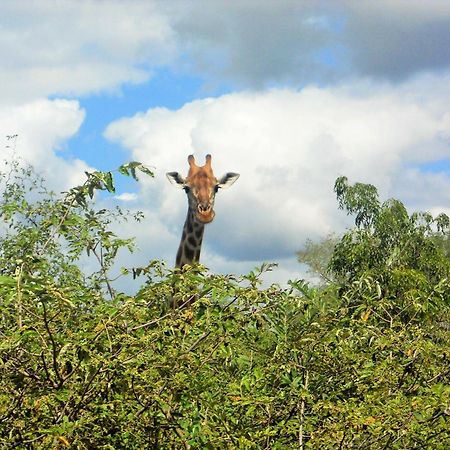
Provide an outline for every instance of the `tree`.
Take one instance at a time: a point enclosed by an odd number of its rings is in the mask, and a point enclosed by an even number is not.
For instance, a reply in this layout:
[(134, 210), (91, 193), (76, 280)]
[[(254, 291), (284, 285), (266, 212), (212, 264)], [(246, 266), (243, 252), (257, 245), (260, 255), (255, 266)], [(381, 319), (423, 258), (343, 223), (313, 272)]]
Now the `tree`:
[(358, 183), (350, 185), (346, 177), (341, 177), (336, 180), (335, 190), (340, 208), (345, 210), (348, 214), (355, 214), (355, 228), (346, 232), (335, 248), (330, 263), (330, 270), (339, 282), (342, 296), (351, 291), (362, 280), (366, 280), (379, 291), (377, 298), (388, 300), (388, 311), (401, 311), (408, 317), (414, 316), (419, 319), (426, 308), (438, 308), (450, 298), (450, 292), (448, 281), (450, 274), (450, 260), (439, 244), (447, 241), (449, 234), (449, 219), (444, 213), (434, 218), (428, 213), (414, 213), (409, 215), (403, 203), (395, 199), (390, 199), (380, 204), (375, 186)]
[[(261, 289), (260, 273), (272, 269), (270, 264), (242, 276), (208, 274), (200, 265), (181, 272), (164, 270), (158, 262), (132, 272), (137, 276), (145, 274), (148, 281), (135, 297), (109, 291), (108, 258), (94, 274), (86, 274), (77, 269), (77, 256), (86, 251), (115, 257), (116, 248), (129, 242), (109, 233), (109, 221), (121, 217), (95, 208), (90, 198), (95, 190), (113, 188), (111, 173), (88, 174), (88, 182), (60, 196), (33, 197), (25, 187), (33, 174), (19, 172), (0, 204), (0, 213), (9, 232), (0, 243), (0, 446), (5, 448), (44, 449), (63, 448), (86, 449), (194, 448), (279, 449), (399, 449), (412, 448), (445, 450), (450, 448), (450, 354), (448, 329), (436, 322), (435, 312), (422, 306), (436, 301), (442, 317), (449, 314), (448, 294), (449, 284), (445, 278), (433, 286), (419, 269), (405, 269), (381, 264), (381, 258), (370, 260), (362, 273), (345, 261), (354, 278), (335, 279), (330, 289), (317, 289), (300, 280), (292, 280), (286, 290), (276, 285)], [(396, 226), (380, 226), (367, 208), (359, 229), (375, 240), (387, 239)], [(175, 287), (180, 298), (189, 300), (170, 310), (165, 306)], [(398, 270), (413, 270), (418, 284), (413, 285)], [(395, 215), (408, 222), (411, 218), (400, 208)], [(361, 245), (367, 245), (364, 235), (357, 235)], [(386, 236), (377, 234), (377, 226)]]
[(318, 242), (315, 242), (310, 239), (307, 239), (303, 249), (297, 252), (297, 258), (299, 262), (307, 265), (309, 274), (317, 278), (318, 278), (319, 284), (323, 286), (333, 281), (333, 275), (329, 269), (329, 265), (332, 257), (335, 246), (339, 242), (339, 238), (333, 232)]
[(449, 275), (449, 260), (442, 248), (437, 242), (445, 242), (449, 235), (449, 219), (444, 213), (434, 218), (428, 213), (415, 213), (409, 215), (403, 203), (395, 199), (390, 199), (380, 205), (376, 188), (374, 186), (357, 183), (352, 187), (344, 176), (336, 180), (335, 189), (340, 209), (346, 210), (347, 214), (355, 214), (355, 229), (348, 231), (336, 247), (332, 257), (330, 267), (333, 273), (343, 281), (352, 282), (365, 273), (379, 273), (380, 276), (393, 269), (412, 269), (424, 274), (429, 281), (435, 282)]
[[(86, 173), (86, 181), (82, 185), (74, 187), (59, 196), (46, 188), (45, 181), (32, 167), (15, 160), (4, 164), (10, 169), (0, 175), (0, 188), (3, 192), (0, 204), (0, 217), (3, 221), (4, 232), (0, 239), (0, 275), (14, 275), (19, 272), (24, 276), (44, 276), (68, 284), (89, 286), (93, 289), (106, 289), (110, 297), (114, 296), (109, 273), (119, 249), (124, 248), (133, 251), (133, 239), (120, 239), (109, 228), (110, 223), (116, 221), (126, 221), (130, 217), (134, 220), (140, 220), (142, 216), (141, 212), (131, 215), (117, 207), (115, 210), (96, 209), (93, 202), (94, 193), (98, 191), (114, 192), (113, 174), (109, 172), (98, 172)], [(153, 177), (151, 171), (137, 161), (120, 166), (117, 171), (122, 174), (136, 178), (136, 169)], [(83, 253), (95, 260), (98, 270), (88, 275), (81, 271), (77, 263)]]

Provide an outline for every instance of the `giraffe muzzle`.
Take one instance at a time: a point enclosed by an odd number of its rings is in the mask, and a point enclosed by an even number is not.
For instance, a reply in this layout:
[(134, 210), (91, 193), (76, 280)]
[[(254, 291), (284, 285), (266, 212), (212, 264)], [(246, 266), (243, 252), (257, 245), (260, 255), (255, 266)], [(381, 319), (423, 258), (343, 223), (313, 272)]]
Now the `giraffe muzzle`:
[(215, 214), (212, 208), (211, 204), (198, 204), (197, 209), (197, 216), (198, 220), (204, 223), (208, 223), (212, 221), (214, 218)]
[(207, 213), (211, 211), (211, 204), (207, 203), (199, 203), (197, 208), (199, 213), (202, 214), (203, 214)]

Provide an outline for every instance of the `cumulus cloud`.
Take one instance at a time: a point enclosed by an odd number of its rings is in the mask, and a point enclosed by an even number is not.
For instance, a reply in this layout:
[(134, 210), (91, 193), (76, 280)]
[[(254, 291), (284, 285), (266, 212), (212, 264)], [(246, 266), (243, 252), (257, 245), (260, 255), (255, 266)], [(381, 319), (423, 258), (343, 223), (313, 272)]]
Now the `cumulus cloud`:
[(115, 88), (126, 82), (141, 82), (147, 79), (155, 66), (169, 62), (173, 54), (172, 31), (165, 16), (158, 11), (156, 2), (125, 0), (96, 1), (90, 0), (66, 0), (55, 2), (51, 0), (26, 1), (4, 0), (2, 4), (2, 14), (0, 20), (0, 54), (2, 61), (2, 70), (0, 76), (0, 96), (3, 101), (15, 101), (57, 94), (79, 95)]
[(340, 80), (348, 76), (365, 76), (401, 80), (420, 72), (450, 69), (450, 55), (447, 49), (450, 38), (450, 7), (446, 0), (410, 1), (346, 1), (336, 2), (279, 0), (275, 2), (246, 0), (237, 3), (223, 0), (166, 2), (137, 0), (64, 0), (56, 3), (52, 0), (30, 1), (3, 0), (0, 22), (0, 55), (2, 59), (2, 70), (0, 74), (0, 95), (2, 102), (23, 100), (51, 95), (82, 95), (117, 89), (124, 83), (139, 83), (149, 79), (157, 68), (163, 66), (199, 75), (207, 85), (224, 85), (242, 88), (257, 88), (287, 84), (294, 86)]
[[(67, 142), (78, 132), (85, 114), (76, 101), (42, 99), (51, 96), (78, 96), (118, 89), (123, 83), (139, 83), (150, 78), (155, 70), (162, 66), (199, 75), (207, 83), (251, 90), (192, 102), (175, 111), (157, 107), (110, 124), (105, 136), (129, 149), (133, 158), (157, 167), (157, 180), (143, 180), (142, 190), (136, 204), (149, 211), (151, 224), (135, 229), (143, 254), (173, 260), (186, 210), (186, 198), (165, 181), (164, 171), (187, 170), (186, 155), (193, 153), (200, 159), (211, 152), (217, 175), (230, 170), (242, 173), (236, 185), (217, 196), (217, 219), (208, 226), (203, 258), (213, 270), (242, 271), (263, 260), (284, 260), (283, 274), (294, 273), (297, 266), (293, 255), (307, 238), (314, 238), (343, 227), (350, 222), (337, 210), (332, 188), (336, 176), (346, 174), (352, 179), (376, 184), (385, 198), (392, 195), (405, 199), (411, 207), (435, 211), (449, 207), (449, 172), (423, 173), (420, 165), (448, 157), (450, 62), (450, 9), (446, 0), (408, 0), (368, 2), (333, 2), (280, 0), (276, 2), (176, 1), (112, 0), (4, 1), (0, 21), (0, 53), (3, 62), (0, 77), (0, 130), (4, 136), (18, 134), (15, 151), (45, 174), (57, 191), (81, 182), (88, 167), (83, 161), (62, 158)], [(133, 197), (123, 194), (118, 201), (134, 201)], [(291, 86), (285, 89), (264, 90), (271, 86)]]
[(138, 197), (136, 193), (131, 193), (125, 192), (114, 197), (114, 198), (123, 202), (132, 202), (136, 200), (137, 200)]
[[(187, 171), (186, 155), (193, 152), (200, 161), (207, 152), (213, 154), (213, 166), (218, 175), (226, 171), (241, 172), (241, 177), (229, 190), (219, 192), (216, 203), (217, 216), (206, 232), (204, 257), (218, 266), (211, 268), (230, 270), (238, 261), (247, 262), (286, 260), (292, 268), (292, 258), (307, 238), (318, 238), (332, 231), (341, 230), (350, 222), (337, 207), (332, 188), (337, 175), (346, 175), (353, 181), (370, 182), (379, 187), (383, 198), (400, 195), (412, 207), (429, 209), (443, 207), (450, 202), (450, 178), (448, 173), (422, 174), (420, 164), (447, 157), (450, 134), (450, 116), (447, 105), (450, 99), (450, 79), (435, 78), (440, 87), (428, 92), (418, 79), (395, 90), (391, 85), (354, 84), (330, 88), (309, 87), (299, 91), (285, 89), (262, 92), (243, 92), (192, 102), (175, 111), (158, 108), (112, 123), (104, 135), (130, 149), (133, 158), (156, 166), (158, 178), (144, 187), (143, 199), (157, 214), (161, 223), (173, 238), (170, 243), (174, 255), (187, 207), (183, 193), (169, 185), (164, 178), (164, 172), (174, 170)], [(422, 83), (429, 83), (429, 77), (424, 77)], [(148, 235), (150, 241), (158, 237)]]
[(447, 0), (431, 0), (424, 2), (419, 0), (373, 1), (345, 1), (336, 2), (279, 0), (275, 2), (264, 2), (249, 0), (238, 2), (219, 0), (207, 2), (195, 0), (190, 2), (167, 2), (165, 6), (179, 46), (189, 57), (189, 68), (194, 70), (208, 81), (231, 83), (241, 87), (260, 87), (288, 83), (293, 86), (303, 85), (309, 82), (333, 82), (349, 76), (364, 76), (394, 80), (402, 80), (421, 72), (448, 69), (450, 65), (450, 54), (447, 49), (450, 38), (450, 6)]
[(4, 142), (3, 153), (3, 158), (7, 160), (18, 156), (30, 164), (47, 179), (51, 188), (58, 190), (66, 189), (85, 180), (84, 171), (91, 169), (86, 163), (78, 159), (66, 160), (60, 157), (66, 146), (67, 140), (77, 132), (84, 118), (84, 112), (77, 101), (59, 100), (46, 100), (42, 99), (30, 102), (23, 105), (7, 106), (0, 108), (0, 136), (18, 135), (16, 139)]
[[(64, 189), (84, 179), (84, 171), (90, 168), (81, 160), (65, 158), (63, 152), (70, 138), (77, 133), (86, 115), (77, 102), (58, 99), (49, 100), (49, 96), (78, 96), (116, 89), (124, 83), (137, 83), (148, 79), (156, 66), (170, 61), (175, 50), (172, 41), (172, 31), (165, 16), (157, 10), (157, 3), (128, 0), (113, 0), (102, 2), (87, 0), (65, 0), (58, 2), (43, 0), (38, 2), (7, 0), (2, 2), (2, 11), (0, 19), (0, 56), (3, 64), (0, 73), (0, 131), (4, 136), (18, 134), (14, 152), (45, 175), (55, 190)], [(5, 141), (4, 158), (11, 157), (12, 147), (6, 148)]]

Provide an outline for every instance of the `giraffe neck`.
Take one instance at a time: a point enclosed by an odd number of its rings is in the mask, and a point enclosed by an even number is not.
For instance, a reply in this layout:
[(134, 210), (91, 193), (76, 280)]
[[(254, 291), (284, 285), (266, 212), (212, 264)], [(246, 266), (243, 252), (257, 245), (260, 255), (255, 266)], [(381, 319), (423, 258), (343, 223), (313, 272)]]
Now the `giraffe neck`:
[(196, 220), (193, 212), (189, 208), (183, 230), (182, 236), (176, 259), (176, 267), (180, 268), (186, 264), (192, 264), (199, 261), (204, 229), (204, 224)]

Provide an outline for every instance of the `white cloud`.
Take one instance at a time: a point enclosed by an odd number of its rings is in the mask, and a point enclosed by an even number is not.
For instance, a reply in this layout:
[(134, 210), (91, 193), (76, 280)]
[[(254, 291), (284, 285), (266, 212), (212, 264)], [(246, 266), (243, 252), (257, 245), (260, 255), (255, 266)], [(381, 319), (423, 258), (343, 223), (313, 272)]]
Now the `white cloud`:
[(131, 202), (136, 201), (138, 197), (136, 193), (130, 193), (124, 192), (124, 193), (114, 196), (114, 198), (123, 202)]
[[(97, 1), (91, 0), (64, 0), (57, 2), (50, 0), (30, 1), (4, 0), (2, 4), (0, 23), (0, 56), (2, 63), (0, 74), (0, 132), (3, 136), (18, 134), (14, 152), (45, 175), (55, 190), (65, 189), (84, 180), (84, 171), (90, 169), (86, 163), (78, 159), (68, 160), (61, 154), (69, 139), (77, 133), (84, 119), (85, 114), (76, 101), (45, 99), (49, 96), (76, 96), (116, 89), (126, 82), (137, 83), (150, 78), (153, 68), (172, 60), (175, 50), (172, 40), (172, 31), (165, 16), (157, 11), (157, 2), (126, 0)], [(3, 155), (6, 159), (11, 156), (11, 148), (6, 149), (6, 141)]]
[(58, 100), (37, 100), (20, 106), (5, 106), (0, 109), (0, 136), (12, 135), (17, 134), (17, 138), (13, 143), (5, 140), (2, 159), (8, 159), (17, 155), (34, 166), (37, 171), (43, 174), (48, 181), (51, 188), (58, 190), (62, 190), (80, 183), (85, 180), (84, 171), (90, 169), (88, 165), (80, 160), (65, 160), (59, 156), (59, 152), (63, 152), (67, 141), (71, 137), (77, 132), (84, 118), (84, 112), (79, 106), (78, 101)]
[[(448, 42), (450, 38), (450, 9), (447, 1), (399, 1), (323, 3), (282, 0), (276, 2), (174, 1), (114, 0), (3, 1), (0, 22), (0, 131), (4, 135), (19, 134), (15, 151), (45, 174), (56, 191), (81, 182), (88, 165), (79, 160), (66, 160), (60, 156), (70, 138), (77, 133), (85, 116), (77, 101), (41, 99), (50, 95), (77, 96), (117, 89), (124, 83), (138, 83), (149, 78), (160, 65), (197, 73), (209, 83), (256, 87), (287, 84), (291, 86), (358, 75), (408, 81), (395, 86), (352, 79), (345, 85), (323, 88), (310, 86), (300, 91), (290, 89), (239, 93), (192, 102), (174, 112), (160, 107), (111, 124), (105, 135), (131, 150), (133, 158), (157, 166), (157, 180), (144, 181), (139, 205), (150, 212), (150, 227), (134, 228), (144, 255), (174, 259), (186, 207), (185, 197), (167, 183), (163, 175), (166, 170), (186, 170), (186, 155), (193, 152), (200, 158), (210, 151), (217, 172), (238, 171), (242, 176), (234, 186), (217, 198), (217, 220), (207, 228), (203, 258), (214, 270), (243, 271), (261, 260), (282, 260), (285, 264), (280, 273), (296, 272), (292, 255), (307, 238), (313, 238), (344, 227), (348, 220), (337, 210), (332, 188), (335, 177), (341, 174), (379, 186), (383, 196), (397, 195), (411, 206), (436, 211), (449, 205), (449, 173), (422, 173), (419, 164), (448, 157), (450, 87)], [(441, 75), (431, 74), (410, 79), (417, 73), (441, 70)], [(134, 201), (131, 195), (121, 194), (119, 201)], [(5, 157), (12, 152), (5, 144)]]
[(0, 20), (0, 56), (2, 60), (2, 70), (0, 76), (0, 97), (3, 102), (23, 101), (33, 98), (57, 94), (78, 95), (116, 88), (125, 82), (140, 82), (150, 77), (152, 68), (171, 61), (175, 50), (172, 40), (172, 31), (165, 16), (158, 11), (156, 2), (125, 0), (100, 1), (88, 0), (64, 0), (57, 2), (50, 0), (26, 1), (4, 0), (2, 4), (2, 14)]
[(447, 44), (450, 38), (450, 6), (446, 0), (378, 2), (361, 1), (323, 2), (319, 1), (299, 2), (285, 0), (258, 2), (251, 0), (236, 2), (217, 0), (206, 2), (197, 0), (164, 2), (145, 0), (65, 0), (59, 1), (3, 0), (0, 21), (0, 55), (2, 59), (2, 70), (0, 74), (0, 97), (3, 102), (18, 102), (50, 95), (82, 95), (117, 89), (124, 83), (139, 83), (151, 77), (157, 68), (163, 66), (198, 74), (209, 85), (224, 83), (244, 87), (259, 87), (287, 83), (295, 87), (305, 83), (340, 79), (351, 74), (402, 79), (421, 71), (449, 69), (450, 59)]
[[(133, 158), (156, 166), (157, 178), (145, 186), (143, 196), (172, 238), (169, 245), (175, 255), (187, 206), (184, 195), (166, 182), (164, 172), (174, 170), (185, 172), (187, 168), (186, 157), (192, 152), (201, 160), (209, 151), (213, 156), (213, 166), (218, 175), (226, 171), (241, 172), (241, 177), (232, 188), (217, 195), (215, 221), (207, 227), (203, 262), (214, 270), (231, 271), (238, 261), (286, 261), (291, 269), (293, 256), (307, 238), (315, 238), (343, 228), (350, 220), (338, 209), (332, 189), (337, 176), (345, 174), (353, 181), (371, 182), (378, 187), (383, 198), (399, 195), (415, 208), (431, 209), (448, 205), (450, 200), (450, 176), (443, 174), (422, 173), (418, 168), (421, 163), (448, 157), (448, 140), (450, 136), (450, 116), (447, 105), (450, 99), (450, 78), (436, 77), (429, 93), (425, 86), (431, 80), (427, 77), (395, 88), (389, 85), (356, 84), (332, 88), (306, 88), (300, 91), (284, 90), (239, 93), (193, 102), (176, 111), (158, 108), (112, 123), (106, 131), (106, 136), (130, 149)], [(150, 242), (158, 238), (149, 233), (147, 238)]]

